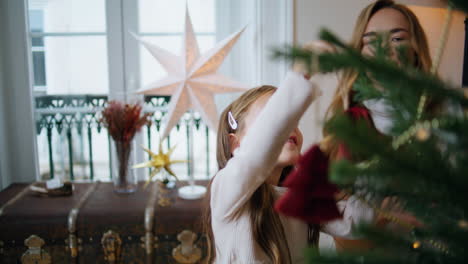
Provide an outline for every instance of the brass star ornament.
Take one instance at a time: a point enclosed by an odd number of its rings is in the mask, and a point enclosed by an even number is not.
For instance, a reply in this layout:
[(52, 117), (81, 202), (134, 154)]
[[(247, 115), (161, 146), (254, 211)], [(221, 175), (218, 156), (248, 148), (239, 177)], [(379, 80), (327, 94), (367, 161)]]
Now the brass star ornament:
[(174, 172), (171, 168), (171, 164), (184, 163), (189, 162), (185, 160), (171, 160), (171, 156), (176, 146), (174, 146), (168, 150), (167, 154), (163, 152), (162, 144), (160, 141), (159, 145), (159, 149), (157, 154), (146, 148), (142, 146), (143, 150), (149, 154), (151, 158), (149, 161), (134, 165), (133, 167), (134, 169), (141, 168), (151, 168), (151, 172), (148, 180), (145, 184), (145, 188), (161, 170), (164, 170), (178, 180), (178, 178)]

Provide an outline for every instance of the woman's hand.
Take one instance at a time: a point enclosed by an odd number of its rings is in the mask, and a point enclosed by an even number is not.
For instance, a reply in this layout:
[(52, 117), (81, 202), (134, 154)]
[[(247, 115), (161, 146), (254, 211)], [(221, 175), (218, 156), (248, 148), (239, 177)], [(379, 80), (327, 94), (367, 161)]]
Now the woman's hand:
[[(302, 46), (303, 49), (307, 50), (316, 54), (325, 53), (333, 53), (337, 52), (336, 48), (332, 45), (327, 42), (319, 40), (320, 41), (313, 41), (309, 42)], [(293, 70), (299, 73), (303, 74), (306, 79), (310, 79), (311, 76), (313, 71), (317, 69), (309, 69), (309, 67), (302, 61), (296, 61), (293, 65)], [(311, 64), (312, 66), (317, 63), (312, 62)]]
[(335, 47), (326, 41), (319, 40), (317, 41), (313, 41), (309, 42), (304, 45), (303, 46), (304, 49), (315, 52), (320, 53), (336, 53), (337, 51)]
[(404, 210), (404, 208), (400, 201), (397, 197), (386, 197), (382, 202), (380, 209), (381, 211), (377, 216), (376, 222), (378, 226), (386, 226), (393, 222), (403, 228), (420, 227), (424, 225), (414, 216), (408, 212)]

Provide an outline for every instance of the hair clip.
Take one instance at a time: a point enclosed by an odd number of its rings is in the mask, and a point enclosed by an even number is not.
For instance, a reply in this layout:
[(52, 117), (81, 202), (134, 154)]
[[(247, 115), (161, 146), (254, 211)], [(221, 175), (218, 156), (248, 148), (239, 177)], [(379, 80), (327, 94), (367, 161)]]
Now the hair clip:
[(228, 120), (230, 127), (234, 130), (236, 130), (238, 126), (237, 122), (233, 116), (231, 111), (229, 111), (228, 114)]

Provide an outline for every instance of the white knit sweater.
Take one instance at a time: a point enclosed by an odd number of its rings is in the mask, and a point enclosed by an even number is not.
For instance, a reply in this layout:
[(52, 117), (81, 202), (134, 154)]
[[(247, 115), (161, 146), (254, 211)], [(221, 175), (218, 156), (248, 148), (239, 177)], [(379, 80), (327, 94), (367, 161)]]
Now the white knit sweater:
[[(283, 146), (292, 131), (298, 124), (299, 120), (312, 101), (314, 93), (310, 83), (299, 74), (290, 72), (277, 91), (269, 100), (253, 124), (248, 130), (239, 147), (234, 152), (234, 156), (230, 159), (225, 168), (219, 171), (212, 182), (210, 203), (212, 215), (212, 226), (214, 235), (216, 251), (216, 258), (215, 263), (223, 264), (232, 263), (246, 264), (261, 263), (268, 263), (268, 258), (257, 243), (253, 239), (249, 215), (243, 208), (255, 191), (270, 175), (272, 166), (277, 160)], [(350, 237), (354, 224), (363, 220), (370, 221), (373, 217), (372, 210), (361, 204), (356, 200), (351, 198), (339, 205), (344, 215), (343, 219), (327, 224), (322, 231), (335, 236)], [(303, 255), (307, 242), (308, 229), (307, 224), (299, 220), (280, 215), (292, 258), (292, 263), (304, 263)], [(280, 193), (284, 192), (284, 188), (275, 187), (276, 191)], [(240, 215), (233, 221), (233, 215)]]

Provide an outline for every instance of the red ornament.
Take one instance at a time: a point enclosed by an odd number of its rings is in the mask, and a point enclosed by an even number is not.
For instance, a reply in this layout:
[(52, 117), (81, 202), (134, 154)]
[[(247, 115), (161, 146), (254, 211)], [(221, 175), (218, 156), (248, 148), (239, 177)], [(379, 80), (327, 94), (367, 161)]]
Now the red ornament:
[[(279, 212), (285, 215), (301, 219), (312, 224), (320, 224), (341, 218), (341, 214), (337, 207), (335, 196), (339, 191), (337, 187), (328, 181), (329, 165), (329, 157), (320, 150), (319, 146), (315, 145), (302, 156), (298, 163), (297, 169), (288, 176), (283, 185), (289, 188), (286, 194), (277, 201), (274, 208)], [(373, 125), (369, 112), (365, 107), (359, 106), (353, 106), (345, 112), (354, 121), (365, 119), (372, 127)], [(351, 159), (351, 154), (345, 144), (341, 143), (338, 146), (337, 159)]]
[(350, 107), (346, 112), (346, 113), (350, 118), (354, 120), (358, 120), (363, 119), (369, 122), (371, 121), (371, 117), (368, 109), (364, 107), (360, 106), (352, 106), (354, 107)]
[(279, 212), (285, 215), (301, 219), (312, 224), (319, 224), (340, 218), (341, 216), (336, 204), (335, 195), (338, 191), (337, 187), (328, 181), (328, 170), (329, 160), (327, 156), (322, 152), (318, 146), (314, 146), (303, 155), (299, 161), (297, 169), (286, 178), (284, 186), (289, 188), (288, 192), (276, 202), (275, 209)]

